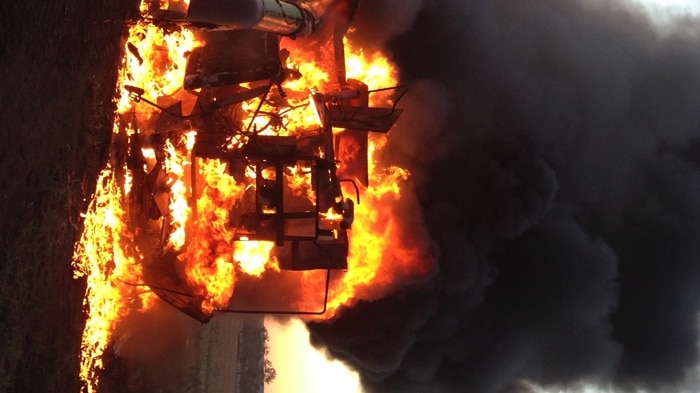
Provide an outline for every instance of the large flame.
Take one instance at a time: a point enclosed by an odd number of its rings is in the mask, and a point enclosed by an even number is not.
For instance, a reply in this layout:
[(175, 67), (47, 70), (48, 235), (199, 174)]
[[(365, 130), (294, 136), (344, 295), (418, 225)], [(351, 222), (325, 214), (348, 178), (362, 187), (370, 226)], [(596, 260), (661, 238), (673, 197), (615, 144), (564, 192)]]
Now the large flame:
[[(206, 314), (225, 307), (233, 295), (238, 274), (260, 277), (271, 271), (280, 272), (278, 261), (271, 254), (275, 243), (248, 240), (228, 224), (231, 207), (243, 200), (256, 175), (254, 168), (247, 168), (247, 178), (233, 178), (225, 162), (215, 159), (194, 159), (192, 153), (194, 132), (164, 136), (164, 172), (167, 176), (167, 203), (159, 205), (161, 216), (150, 224), (168, 230), (164, 248), (179, 251), (175, 259), (183, 279), (201, 301), (200, 307)], [(81, 379), (87, 392), (97, 391), (103, 355), (119, 322), (130, 312), (147, 309), (155, 297), (138, 289), (144, 280), (142, 266), (149, 250), (141, 250), (134, 239), (144, 235), (130, 225), (129, 204), (134, 167), (115, 167), (112, 163), (103, 170), (85, 220), (85, 230), (75, 249), (74, 262), (76, 276), (85, 276), (88, 284), (84, 302), (87, 319), (82, 341)], [(410, 173), (398, 167), (383, 167), (374, 160), (374, 153), (386, 143), (386, 136), (371, 138), (369, 163), (370, 185), (361, 190), (361, 202), (355, 207), (355, 221), (349, 233), (348, 271), (334, 274), (330, 285), (327, 312), (319, 318), (333, 318), (340, 308), (361, 299), (372, 299), (386, 294), (401, 280), (426, 274), (431, 265), (422, 246), (403, 241), (400, 215), (394, 207), (401, 201), (404, 184)], [(157, 110), (128, 93), (123, 86), (130, 85), (144, 89), (142, 97), (151, 101), (176, 94), (181, 87), (188, 55), (199, 43), (188, 29), (167, 31), (142, 21), (131, 28), (120, 73), (116, 121), (114, 127), (115, 140), (127, 136), (128, 142), (142, 134), (141, 125), (152, 123)], [(331, 77), (333, 67), (326, 52), (302, 47), (303, 42), (285, 39), (281, 45), (289, 52), (288, 69), (296, 71), (298, 77), (285, 80), (282, 86), (287, 95), (286, 105), (272, 107), (270, 103), (252, 99), (242, 105), (241, 124), (276, 135), (293, 135), (320, 129), (319, 117), (309, 97), (310, 91), (327, 91), (338, 87)], [(362, 81), (372, 90), (397, 84), (397, 70), (380, 52), (367, 54), (345, 41), (347, 77)], [(294, 196), (314, 201), (316, 196), (307, 167), (302, 161), (284, 169), (285, 183)], [(318, 273), (303, 273), (299, 308), (306, 308), (318, 298)], [(152, 169), (153, 149), (143, 146), (144, 173)], [(319, 219), (337, 226), (342, 218), (331, 211), (321, 213)], [(370, 99), (391, 103), (389, 97), (371, 94)], [(246, 142), (245, 137), (228, 141), (232, 145), (240, 145)], [(113, 157), (112, 162), (125, 162), (121, 157)], [(354, 195), (354, 190), (344, 190), (345, 195)]]
[(122, 88), (127, 83), (144, 89), (146, 97), (153, 99), (173, 94), (181, 87), (186, 68), (186, 54), (201, 43), (196, 41), (192, 32), (186, 29), (167, 32), (163, 29), (154, 25), (142, 21), (130, 28), (127, 42), (126, 53), (122, 66), (118, 86), (120, 92), (122, 92), (118, 98), (118, 113), (125, 113), (137, 109), (143, 111), (154, 112), (152, 107), (142, 105), (135, 108), (129, 98), (128, 92)]
[[(81, 344), (81, 369), (80, 376), (85, 392), (96, 392), (99, 384), (99, 376), (103, 366), (101, 358), (112, 337), (116, 324), (134, 309), (146, 309), (156, 299), (151, 293), (142, 291), (141, 253), (134, 243), (134, 234), (128, 224), (127, 206), (132, 175), (127, 167), (115, 167), (110, 163), (103, 170), (97, 182), (97, 186), (85, 216), (83, 233), (74, 250), (73, 263), (76, 278), (85, 276), (87, 283), (84, 306), (87, 317)], [(132, 27), (125, 51), (126, 55), (119, 73), (118, 87), (122, 95), (115, 97), (117, 112), (113, 136), (127, 134), (130, 139), (136, 133), (135, 124), (120, 119), (127, 119), (119, 115), (132, 111), (153, 112), (142, 106), (134, 107), (123, 87), (127, 84), (144, 87), (147, 96), (152, 97), (172, 93), (183, 76), (186, 60), (183, 55), (195, 45), (192, 34), (186, 31), (180, 31), (167, 34), (160, 28), (141, 22)], [(112, 157), (115, 162), (119, 161), (119, 157)], [(135, 298), (141, 301), (135, 303)]]
[(218, 160), (200, 160), (200, 171), (204, 176), (205, 186), (197, 201), (197, 218), (193, 227), (190, 231), (190, 240), (186, 252), (179, 257), (183, 262), (187, 281), (196, 288), (196, 292), (205, 299), (201, 309), (209, 312), (226, 306), (233, 293), (234, 275), (234, 251), (233, 232), (227, 227), (228, 217), (228, 211), (235, 201), (241, 198), (244, 188), (236, 182), (234, 178), (226, 174), (226, 165)]
[(189, 205), (188, 193), (188, 189), (186, 181), (188, 171), (191, 171), (190, 155), (193, 148), (196, 132), (192, 131), (180, 136), (179, 140), (175, 141), (184, 144), (184, 149), (177, 149), (170, 139), (166, 140), (165, 146), (166, 150), (165, 166), (165, 170), (170, 176), (169, 182), (170, 194), (170, 205), (169, 203), (171, 232), (169, 237), (170, 245), (179, 251), (185, 245), (186, 237), (185, 235), (186, 229), (185, 227), (191, 212)]
[(139, 292), (133, 284), (140, 282), (141, 272), (140, 266), (137, 262), (139, 255), (133, 244), (133, 235), (126, 224), (126, 213), (123, 208), (126, 203), (124, 190), (120, 187), (117, 173), (109, 164), (102, 172), (97, 182), (97, 188), (85, 217), (82, 237), (75, 247), (74, 266), (74, 274), (76, 278), (85, 277), (88, 282), (83, 306), (89, 315), (83, 332), (80, 376), (88, 392), (95, 392), (99, 381), (98, 371), (102, 369), (101, 356), (110, 340), (115, 323), (131, 311), (136, 299), (142, 307), (146, 307), (152, 301), (150, 293)]

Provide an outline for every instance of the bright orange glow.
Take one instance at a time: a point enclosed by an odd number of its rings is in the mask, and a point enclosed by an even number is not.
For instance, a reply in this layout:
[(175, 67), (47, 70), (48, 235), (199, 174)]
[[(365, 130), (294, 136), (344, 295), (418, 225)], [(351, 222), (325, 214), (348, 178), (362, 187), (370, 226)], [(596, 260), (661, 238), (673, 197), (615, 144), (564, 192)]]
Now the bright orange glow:
[(275, 258), (270, 258), (270, 252), (274, 246), (274, 242), (264, 241), (239, 241), (235, 243), (235, 257), (236, 261), (243, 272), (249, 275), (259, 277), (264, 273), (266, 269), (271, 269), (275, 271), (279, 271), (279, 267)]
[[(329, 287), (328, 312), (319, 318), (332, 319), (340, 309), (362, 299), (375, 299), (388, 293), (403, 280), (429, 274), (432, 262), (424, 244), (404, 240), (405, 230), (399, 207), (409, 173), (401, 168), (377, 164), (373, 155), (387, 143), (387, 136), (371, 136), (368, 154), (369, 186), (360, 186), (361, 202), (354, 204), (354, 222), (349, 211), (337, 212), (331, 204), (353, 206), (345, 198), (355, 199), (355, 188), (343, 189), (343, 197), (337, 196), (340, 182), (330, 180), (335, 161), (313, 159), (329, 157), (334, 144), (329, 125), (325, 128), (309, 97), (312, 90), (332, 95), (352, 89), (336, 77), (328, 46), (303, 48), (303, 41), (283, 39), (280, 46), (290, 53), (286, 66), (291, 76), (284, 81), (275, 99), (249, 99), (227, 109), (227, 125), (236, 132), (219, 139), (219, 134), (203, 131), (153, 130), (161, 112), (143, 101), (173, 100), (184, 93), (181, 89), (189, 51), (201, 44), (188, 29), (168, 32), (142, 21), (131, 28), (120, 73), (114, 139), (119, 142), (112, 154), (119, 153), (118, 145), (140, 146), (127, 154), (140, 161), (133, 167), (115, 168), (108, 164), (102, 173), (85, 221), (85, 229), (73, 255), (76, 276), (87, 277), (88, 287), (85, 298), (87, 317), (81, 356), (81, 378), (88, 392), (97, 391), (101, 358), (121, 320), (131, 312), (146, 310), (157, 297), (138, 294), (140, 302), (133, 302), (135, 284), (146, 284), (155, 289), (148, 267), (168, 263), (202, 312), (209, 315), (229, 304), (241, 274), (259, 278), (270, 272), (280, 272), (282, 257), (275, 253), (276, 243), (269, 240), (275, 230), (301, 238), (329, 242), (349, 239), (348, 271), (335, 271)], [(381, 53), (367, 54), (345, 42), (347, 77), (364, 82), (370, 90), (394, 86), (398, 77), (396, 69)], [(274, 160), (246, 161), (242, 165), (232, 158), (257, 139), (259, 149), (270, 148), (263, 143), (268, 136), (276, 137), (283, 152), (304, 150), (302, 156), (276, 165)], [(309, 303), (318, 301), (319, 275), (312, 272), (301, 273), (299, 309), (315, 309)], [(370, 105), (392, 104), (389, 94), (369, 94)], [(334, 193), (325, 200), (313, 178), (315, 172)], [(352, 109), (361, 93), (355, 90), (352, 97), (336, 98)], [(281, 206), (293, 206), (294, 220), (283, 217)], [(142, 97), (129, 96), (126, 85), (144, 90)], [(176, 0), (163, 0), (160, 7), (183, 6)], [(197, 147), (218, 153), (196, 155)], [(122, 157), (114, 157), (113, 162), (128, 162)], [(142, 249), (145, 239), (153, 243)], [(260, 288), (268, 293), (276, 288)]]
[(312, 88), (321, 89), (327, 85), (330, 81), (330, 76), (328, 71), (321, 68), (317, 65), (315, 61), (299, 63), (291, 59), (299, 59), (300, 54), (305, 52), (300, 51), (295, 47), (291, 47), (295, 49), (291, 51), (290, 59), (287, 63), (287, 67), (291, 69), (295, 69), (299, 71), (300, 77), (296, 79), (290, 79), (285, 82), (284, 86), (289, 89), (295, 91), (304, 91)]
[[(108, 164), (101, 173), (92, 200), (84, 217), (84, 229), (80, 240), (76, 244), (73, 257), (75, 277), (85, 277), (88, 283), (83, 305), (87, 316), (82, 338), (80, 378), (83, 384), (83, 390), (89, 393), (97, 391), (99, 384), (99, 372), (103, 367), (101, 358), (111, 339), (116, 325), (139, 304), (143, 311), (155, 302), (155, 294), (141, 291), (143, 280), (141, 263), (142, 253), (134, 244), (134, 236), (128, 224), (129, 218), (125, 208), (132, 189), (133, 175), (129, 168), (115, 168)], [(195, 45), (192, 34), (186, 31), (165, 35), (161, 29), (141, 21), (131, 28), (128, 41), (133, 47), (125, 48), (125, 55), (120, 72), (118, 87), (122, 94), (115, 98), (118, 114), (133, 111), (150, 115), (153, 111), (144, 106), (131, 103), (123, 87), (127, 84), (143, 88), (147, 92), (143, 95), (153, 98), (163, 94), (171, 94), (177, 89), (184, 74), (185, 59), (183, 54)], [(136, 134), (135, 124), (120, 121), (118, 116), (113, 128), (114, 135), (125, 133), (129, 139)], [(146, 147), (143, 151), (146, 160), (152, 157), (153, 150)]]
[(277, 371), (277, 376), (271, 384), (265, 386), (265, 392), (274, 393), (302, 392), (307, 393), (364, 393), (358, 373), (339, 360), (330, 360), (327, 354), (313, 347), (310, 343), (310, 335), (305, 324), (300, 319), (292, 319), (283, 323), (271, 318), (265, 318), (265, 325), (269, 332), (270, 340), (270, 358)]
[(355, 220), (351, 234), (347, 271), (333, 288), (329, 309), (336, 310), (339, 306), (351, 303), (366, 286), (371, 286), (371, 292), (376, 293), (391, 286), (397, 279), (427, 273), (422, 265), (425, 261), (418, 259), (418, 251), (401, 245), (399, 231), (400, 220), (390, 207), (399, 199), (401, 190), (398, 184), (407, 179), (409, 173), (399, 167), (390, 167), (382, 174), (374, 174), (372, 179), (377, 186), (369, 187), (364, 190), (362, 203), (355, 206)]
[[(141, 88), (145, 90), (144, 96), (150, 99), (173, 94), (181, 87), (185, 73), (187, 57), (184, 55), (202, 43), (195, 41), (192, 31), (185, 30), (177, 31), (166, 34), (163, 29), (144, 22), (139, 22), (130, 28), (125, 57), (122, 66), (118, 86), (122, 93), (118, 99), (118, 112), (123, 113), (136, 109), (130, 101), (128, 93), (123, 88), (126, 84)], [(151, 106), (139, 105), (138, 110), (151, 114), (155, 111)]]
[[(275, 106), (266, 101), (261, 106), (258, 98), (242, 103), (242, 108), (245, 114), (242, 120), (247, 129), (258, 132), (262, 135), (296, 135), (310, 130), (315, 130), (321, 127), (315, 108), (309, 103), (309, 89), (327, 85), (329, 78), (328, 73), (316, 65), (313, 61), (299, 65), (289, 60), (286, 66), (290, 69), (296, 69), (299, 73), (299, 78), (289, 77), (281, 84), (286, 96), (285, 103)], [(258, 106), (263, 114), (253, 118)], [(275, 113), (277, 117), (270, 116), (269, 113)]]
[(228, 210), (235, 200), (240, 199), (244, 189), (233, 177), (226, 175), (226, 165), (218, 160), (199, 160), (198, 168), (204, 183), (202, 193), (198, 195), (196, 217), (190, 231), (189, 242), (186, 252), (180, 256), (188, 283), (194, 288), (195, 293), (206, 300), (201, 306), (205, 311), (210, 312), (217, 308), (225, 307), (232, 295), (235, 280), (234, 273), (234, 255), (233, 232), (227, 227), (228, 217)]
[(311, 174), (311, 168), (297, 164), (296, 166), (287, 167), (287, 172), (285, 177), (291, 191), (292, 195), (299, 197), (304, 197), (311, 201), (315, 201), (316, 195), (313, 189)]
[(346, 38), (345, 43), (345, 56), (347, 77), (359, 80), (368, 85), (370, 90), (386, 87), (395, 86), (398, 74), (394, 65), (380, 52), (375, 52), (368, 55), (360, 48), (355, 48)]
[(74, 274), (76, 278), (84, 277), (88, 283), (83, 304), (85, 311), (89, 313), (83, 333), (81, 348), (81, 366), (80, 377), (84, 384), (87, 392), (95, 392), (99, 383), (98, 371), (102, 369), (101, 357), (111, 338), (115, 322), (127, 315), (135, 297), (144, 307), (152, 302), (153, 295), (149, 293), (141, 293), (131, 284), (141, 282), (141, 268), (138, 262), (139, 254), (132, 244), (133, 236), (125, 224), (126, 214), (122, 207), (125, 203), (125, 196), (120, 188), (118, 179), (113, 168), (108, 165), (102, 172), (97, 181), (97, 188), (84, 219), (84, 229), (80, 240), (76, 245), (73, 258)]
[(170, 224), (172, 228), (170, 234), (169, 240), (171, 244), (176, 250), (180, 250), (185, 244), (186, 239), (185, 232), (185, 226), (187, 222), (191, 211), (188, 200), (189, 188), (186, 183), (187, 177), (185, 175), (191, 171), (190, 155), (193, 148), (196, 132), (193, 131), (182, 135), (177, 142), (178, 145), (185, 145), (178, 150), (170, 139), (166, 140), (165, 147), (166, 157), (164, 161), (165, 172), (169, 175), (170, 199), (169, 210), (170, 208)]

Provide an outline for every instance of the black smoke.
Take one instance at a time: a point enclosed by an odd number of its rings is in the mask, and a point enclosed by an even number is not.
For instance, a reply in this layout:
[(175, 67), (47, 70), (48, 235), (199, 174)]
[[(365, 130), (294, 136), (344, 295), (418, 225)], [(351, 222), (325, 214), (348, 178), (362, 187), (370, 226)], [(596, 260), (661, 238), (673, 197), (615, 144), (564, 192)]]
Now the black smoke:
[(439, 249), (438, 274), (426, 283), (411, 286), (380, 300), (360, 303), (329, 323), (310, 323), (313, 341), (359, 370), (368, 392), (532, 392), (530, 381), (543, 385), (571, 385), (588, 381), (626, 388), (675, 389), (698, 362), (698, 311), (700, 304), (700, 32), (689, 19), (661, 33), (644, 12), (621, 2), (585, 0), (432, 0), (404, 2), (384, 0), (362, 3), (357, 13), (355, 38), (385, 47), (401, 70), (402, 83), (410, 85), (399, 126), (392, 133), (384, 160), (409, 168), (431, 242)]

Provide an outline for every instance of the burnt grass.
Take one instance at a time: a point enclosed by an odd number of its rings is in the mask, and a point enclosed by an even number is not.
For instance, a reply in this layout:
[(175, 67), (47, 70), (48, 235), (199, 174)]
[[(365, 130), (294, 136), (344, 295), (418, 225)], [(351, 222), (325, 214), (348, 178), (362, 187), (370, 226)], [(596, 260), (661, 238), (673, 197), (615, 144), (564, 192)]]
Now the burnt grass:
[(81, 388), (78, 377), (80, 342), (85, 319), (82, 307), (85, 281), (73, 279), (71, 260), (74, 244), (81, 232), (80, 213), (86, 210), (98, 173), (106, 162), (114, 110), (115, 84), (129, 22), (138, 16), (138, 2), (133, 0), (54, 0), (2, 1), (0, 8), (0, 343), (0, 392), (79, 392)]

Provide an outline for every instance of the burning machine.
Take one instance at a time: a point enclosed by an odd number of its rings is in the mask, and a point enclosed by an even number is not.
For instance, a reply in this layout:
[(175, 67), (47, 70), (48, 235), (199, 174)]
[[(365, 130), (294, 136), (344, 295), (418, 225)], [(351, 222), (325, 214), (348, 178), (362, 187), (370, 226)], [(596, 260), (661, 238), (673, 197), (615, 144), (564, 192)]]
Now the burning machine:
[[(131, 139), (131, 155), (129, 162), (134, 172), (134, 188), (142, 191), (133, 193), (131, 212), (144, 248), (154, 251), (144, 264), (147, 283), (163, 299), (195, 318), (205, 322), (219, 306), (204, 307), (208, 300), (178, 272), (182, 258), (205, 258), (213, 249), (229, 247), (236, 243), (263, 241), (274, 244), (270, 253), (282, 270), (347, 269), (348, 234), (352, 227), (355, 204), (361, 202), (357, 182), (367, 184), (367, 131), (388, 132), (402, 111), (394, 107), (371, 107), (369, 98), (372, 92), (362, 82), (346, 78), (342, 38), (357, 7), (357, 1), (334, 1), (320, 18), (295, 3), (275, 0), (191, 0), (190, 8), (159, 10), (155, 15), (160, 22), (191, 26), (204, 44), (190, 52), (182, 88), (177, 94), (150, 101), (139, 86), (125, 86), (133, 100), (148, 103), (159, 110), (155, 116), (140, 120), (140, 136)], [(289, 65), (290, 51), (280, 47), (280, 36), (297, 36), (297, 45), (326, 45), (332, 53), (330, 63), (337, 80), (325, 92), (312, 88), (302, 91), (284, 88), (284, 82), (304, 77), (298, 68)], [(186, 222), (177, 222), (172, 208), (177, 192), (172, 174), (173, 151), (181, 151), (180, 163), (187, 163), (178, 181), (183, 182), (189, 213)], [(199, 246), (207, 251), (194, 256), (195, 241), (191, 234), (199, 230), (223, 230), (226, 234), (221, 243)], [(206, 162), (219, 162), (227, 169), (213, 177), (207, 177)], [(226, 216), (223, 229), (209, 228), (205, 225), (222, 216)], [(182, 244), (175, 244), (171, 237), (181, 226), (185, 233)], [(219, 200), (214, 211), (199, 203), (206, 198)], [(344, 196), (342, 183), (347, 183), (352, 194)]]

